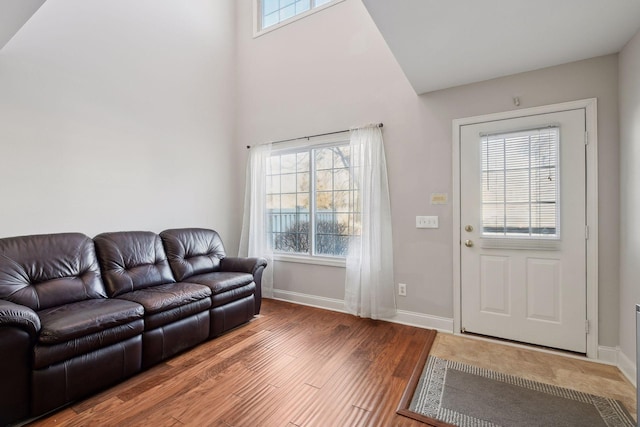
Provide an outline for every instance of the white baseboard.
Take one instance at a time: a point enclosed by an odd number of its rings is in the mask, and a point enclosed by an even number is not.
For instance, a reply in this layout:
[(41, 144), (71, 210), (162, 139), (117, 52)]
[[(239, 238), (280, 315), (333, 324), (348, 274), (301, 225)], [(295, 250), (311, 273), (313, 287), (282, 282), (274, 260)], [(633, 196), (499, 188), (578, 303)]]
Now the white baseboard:
[(395, 316), (391, 318), (385, 319), (391, 322), (429, 329), (434, 329), (441, 332), (452, 333), (453, 331), (453, 319), (429, 315), (420, 313), (401, 310), (398, 310)]
[(636, 363), (630, 359), (621, 351), (619, 347), (612, 347), (598, 346), (598, 361), (607, 364), (616, 366), (629, 381), (637, 388), (637, 376), (636, 378), (637, 370)]
[(619, 348), (614, 347), (598, 346), (598, 353), (597, 357), (600, 362), (616, 366), (618, 365), (618, 358)]
[[(398, 310), (395, 316), (391, 318), (384, 318), (385, 321), (423, 328), (434, 329), (439, 331), (451, 333), (453, 330), (453, 319), (438, 317), (410, 311)], [(273, 289), (273, 298), (279, 300), (345, 313), (344, 301), (342, 300), (323, 297), (282, 290)]]
[(285, 301), (313, 307), (325, 309), (340, 312), (346, 312), (343, 300), (329, 298), (317, 296), (295, 292), (275, 289), (273, 289), (273, 299)]
[(623, 352), (618, 349), (617, 354), (617, 366), (620, 370), (631, 383), (637, 388), (636, 373), (636, 363), (628, 358)]

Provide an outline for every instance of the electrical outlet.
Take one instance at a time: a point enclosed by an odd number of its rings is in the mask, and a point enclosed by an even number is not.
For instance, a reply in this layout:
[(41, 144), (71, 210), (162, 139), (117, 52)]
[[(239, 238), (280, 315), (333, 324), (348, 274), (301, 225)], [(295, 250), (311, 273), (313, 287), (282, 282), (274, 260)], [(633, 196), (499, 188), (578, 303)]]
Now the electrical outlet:
[(398, 294), (401, 296), (405, 296), (407, 295), (406, 291), (406, 287), (407, 285), (403, 283), (399, 283), (398, 286)]
[(438, 216), (416, 216), (416, 228), (437, 228), (439, 227), (438, 222)]

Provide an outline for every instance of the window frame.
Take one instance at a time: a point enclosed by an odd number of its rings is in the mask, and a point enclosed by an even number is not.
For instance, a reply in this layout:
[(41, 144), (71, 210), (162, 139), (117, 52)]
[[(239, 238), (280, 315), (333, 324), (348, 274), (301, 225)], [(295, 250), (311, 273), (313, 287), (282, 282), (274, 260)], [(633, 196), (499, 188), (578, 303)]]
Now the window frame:
[(294, 22), (321, 11), (340, 3), (346, 0), (332, 0), (325, 4), (315, 7), (312, 6), (309, 10), (293, 16), (287, 19), (265, 28), (262, 28), (262, 5), (264, 0), (253, 0), (253, 37), (256, 38)]
[[(350, 145), (349, 136), (347, 133), (320, 138), (317, 142), (309, 143), (305, 140), (304, 144), (296, 143), (286, 145), (282, 147), (276, 147), (271, 150), (270, 156), (305, 152), (309, 153), (309, 159), (310, 163), (309, 168), (310, 181), (309, 186), (309, 198), (310, 202), (309, 211), (310, 224), (309, 231), (309, 253), (283, 252), (276, 251), (275, 248), (271, 248), (274, 260), (280, 261), (338, 267), (346, 267), (346, 256), (336, 255), (316, 254), (315, 241), (315, 217), (317, 213), (316, 206), (316, 173), (317, 171), (313, 154), (314, 150), (328, 148)], [(267, 237), (269, 246), (272, 238)], [(267, 234), (272, 232), (266, 229)]]

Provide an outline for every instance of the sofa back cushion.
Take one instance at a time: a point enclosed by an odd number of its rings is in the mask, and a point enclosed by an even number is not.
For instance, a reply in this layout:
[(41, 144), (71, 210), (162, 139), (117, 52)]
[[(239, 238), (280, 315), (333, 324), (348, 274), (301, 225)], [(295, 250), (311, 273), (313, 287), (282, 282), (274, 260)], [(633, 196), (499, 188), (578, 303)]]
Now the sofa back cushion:
[(93, 241), (88, 237), (79, 233), (61, 233), (59, 234), (35, 235), (0, 239), (0, 298), (26, 306), (36, 311), (89, 299), (106, 298), (105, 288), (102, 281)]
[(108, 295), (112, 297), (152, 286), (175, 282), (160, 238), (156, 233), (143, 231), (132, 231), (130, 232), (117, 232), (100, 234), (94, 238), (97, 253), (104, 281)]
[(176, 279), (180, 281), (185, 280), (194, 275), (202, 274), (219, 271), (220, 267), (220, 260), (226, 257), (225, 250), (221, 239), (217, 232), (208, 229), (194, 228), (186, 228), (182, 229), (173, 229), (163, 231), (160, 235), (164, 244), (171, 268)]

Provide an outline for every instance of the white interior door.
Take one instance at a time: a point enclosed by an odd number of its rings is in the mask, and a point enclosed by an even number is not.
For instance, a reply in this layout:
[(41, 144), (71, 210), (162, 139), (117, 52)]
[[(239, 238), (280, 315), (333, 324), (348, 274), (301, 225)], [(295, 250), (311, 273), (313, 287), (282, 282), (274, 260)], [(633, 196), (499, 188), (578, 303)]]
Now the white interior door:
[(564, 111), (460, 126), (460, 265), (461, 329), (465, 331), (578, 352), (586, 354), (586, 210), (585, 109)]

